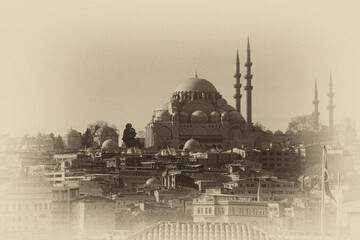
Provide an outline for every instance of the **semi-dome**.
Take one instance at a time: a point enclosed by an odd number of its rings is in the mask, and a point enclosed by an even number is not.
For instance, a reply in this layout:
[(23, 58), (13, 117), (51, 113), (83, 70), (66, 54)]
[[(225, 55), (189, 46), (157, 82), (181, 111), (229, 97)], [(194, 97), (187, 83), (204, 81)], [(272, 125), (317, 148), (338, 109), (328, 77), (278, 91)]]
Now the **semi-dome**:
[(157, 111), (156, 115), (155, 116), (155, 120), (158, 121), (170, 121), (172, 116), (170, 114), (167, 110), (160, 110), (162, 111)]
[(227, 101), (223, 98), (221, 98), (217, 100), (217, 106), (221, 108), (226, 108), (227, 104)]
[(190, 152), (196, 153), (201, 151), (201, 147), (200, 143), (196, 140), (192, 138), (193, 139), (188, 140), (185, 144), (183, 150)]
[(190, 78), (180, 83), (176, 89), (175, 92), (196, 92), (194, 91), (201, 92), (211, 92), (216, 93), (217, 91), (213, 84), (208, 81), (209, 80), (199, 78), (197, 77), (193, 77), (195, 78)]
[(200, 110), (198, 110), (192, 113), (190, 118), (191, 122), (196, 123), (204, 123), (208, 122), (208, 118), (206, 114), (202, 111)]
[(241, 114), (239, 112), (235, 111), (231, 111), (229, 114), (229, 119), (230, 123), (237, 123), (244, 122), (245, 120)]
[(104, 141), (101, 148), (105, 150), (118, 150), (118, 144), (112, 139), (107, 139), (109, 140)]
[(180, 121), (183, 122), (188, 122), (189, 120), (189, 113), (188, 113), (184, 111), (183, 111), (181, 112), (180, 113)]
[(213, 111), (210, 115), (210, 120), (211, 122), (216, 123), (220, 122), (221, 118), (221, 116), (219, 112), (215, 111)]

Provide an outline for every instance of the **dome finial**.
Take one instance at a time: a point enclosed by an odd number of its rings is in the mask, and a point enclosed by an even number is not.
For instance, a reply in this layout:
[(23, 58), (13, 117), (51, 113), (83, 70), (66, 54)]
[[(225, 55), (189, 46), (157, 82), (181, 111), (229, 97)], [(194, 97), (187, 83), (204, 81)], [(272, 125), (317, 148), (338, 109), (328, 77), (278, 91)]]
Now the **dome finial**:
[(197, 71), (197, 67), (195, 70), (195, 74), (194, 78), (198, 78)]

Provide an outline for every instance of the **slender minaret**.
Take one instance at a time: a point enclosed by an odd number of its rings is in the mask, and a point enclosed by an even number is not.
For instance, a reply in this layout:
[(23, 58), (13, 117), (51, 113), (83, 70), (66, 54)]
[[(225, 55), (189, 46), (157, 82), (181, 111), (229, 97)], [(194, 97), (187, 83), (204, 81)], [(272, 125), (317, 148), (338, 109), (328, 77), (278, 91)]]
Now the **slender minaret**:
[(240, 91), (242, 84), (240, 82), (241, 73), (240, 72), (240, 63), (238, 51), (237, 49), (236, 64), (236, 73), (235, 73), (234, 77), (236, 80), (236, 84), (235, 82), (234, 87), (236, 90), (236, 94), (235, 92), (234, 96), (236, 103), (236, 112), (237, 110), (240, 114), (241, 112), (241, 99), (242, 95), (241, 95)]
[(333, 118), (335, 105), (334, 107), (333, 102), (333, 98), (334, 94), (333, 89), (332, 75), (330, 71), (329, 89), (328, 98), (329, 96), (329, 104), (327, 108), (328, 108), (329, 112), (329, 140), (332, 141), (334, 140), (334, 133)]
[(246, 108), (247, 114), (247, 125), (249, 130), (253, 129), (252, 128), (252, 92), (253, 86), (251, 85), (251, 81), (253, 76), (251, 73), (251, 68), (252, 64), (251, 59), (251, 55), (249, 39), (248, 37), (247, 48), (247, 61), (245, 64), (246, 69), (247, 67), (247, 72), (245, 76), (245, 78), (247, 81), (247, 83), (244, 89), (245, 89), (246, 93), (246, 97), (247, 103), (246, 102), (247, 110)]
[(320, 114), (318, 110), (318, 106), (319, 102), (318, 95), (317, 82), (315, 78), (315, 94), (313, 102), (314, 106), (314, 126), (315, 130), (318, 130), (319, 128), (319, 114)]

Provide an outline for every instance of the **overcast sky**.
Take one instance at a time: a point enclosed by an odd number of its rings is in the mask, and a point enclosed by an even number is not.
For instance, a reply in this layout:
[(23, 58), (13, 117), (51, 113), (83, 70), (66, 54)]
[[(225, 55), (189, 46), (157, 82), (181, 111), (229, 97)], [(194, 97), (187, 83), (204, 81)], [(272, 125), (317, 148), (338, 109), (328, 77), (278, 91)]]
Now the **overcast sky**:
[[(335, 1), (331, 0), (223, 1), (159, 1), (111, 0), (64, 1), (11, 1), (1, 0), (0, 8), (0, 134), (9, 133), (14, 136), (21, 136), (26, 133), (33, 134), (38, 131), (64, 134), (71, 127), (84, 133), (88, 123), (103, 120), (115, 125), (122, 131), (127, 122), (132, 122), (137, 131), (142, 130), (151, 119), (152, 111), (168, 101), (172, 93), (180, 82), (193, 76), (196, 68), (200, 77), (208, 79), (231, 105), (235, 105), (233, 94), (236, 49), (239, 48), (242, 76), (241, 81), (244, 85), (246, 50), (246, 38), (250, 37), (253, 66), (253, 122), (260, 122), (271, 130), (286, 130), (288, 123), (292, 117), (313, 112), (314, 81), (316, 76), (318, 83), (320, 103), (320, 119), (323, 123), (328, 124), (327, 99), (329, 75), (332, 69), (335, 94), (335, 123), (346, 117), (352, 118), (360, 129), (360, 82), (360, 0)], [(242, 108), (245, 115), (245, 94), (242, 88)]]

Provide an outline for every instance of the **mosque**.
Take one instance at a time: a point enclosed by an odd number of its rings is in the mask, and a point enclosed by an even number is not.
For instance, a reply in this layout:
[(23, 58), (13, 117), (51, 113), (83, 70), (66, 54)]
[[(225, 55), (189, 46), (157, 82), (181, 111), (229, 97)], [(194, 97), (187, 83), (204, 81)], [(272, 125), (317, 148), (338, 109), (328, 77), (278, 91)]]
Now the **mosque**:
[(240, 78), (241, 77), (239, 55), (237, 51), (236, 64), (236, 72), (234, 76), (236, 80), (234, 87), (236, 89), (234, 96), (236, 104), (236, 108), (232, 107), (222, 96), (211, 82), (196, 75), (192, 78), (184, 80), (173, 92), (169, 102), (154, 111), (151, 122), (146, 127), (145, 148), (161, 149), (171, 147), (177, 149), (182, 149), (187, 146), (192, 145), (199, 145), (204, 150), (214, 147), (224, 149), (229, 149), (247, 143), (247, 139), (251, 134), (253, 126), (251, 115), (252, 115), (251, 94), (253, 87), (251, 83), (252, 76), (251, 71), (252, 62), (251, 61), (249, 40), (248, 39), (247, 50), (247, 61), (245, 64), (247, 71), (245, 77), (247, 84), (244, 88), (246, 92), (247, 107), (246, 112), (247, 112), (246, 121), (241, 112), (241, 95), (240, 91), (241, 87)]

